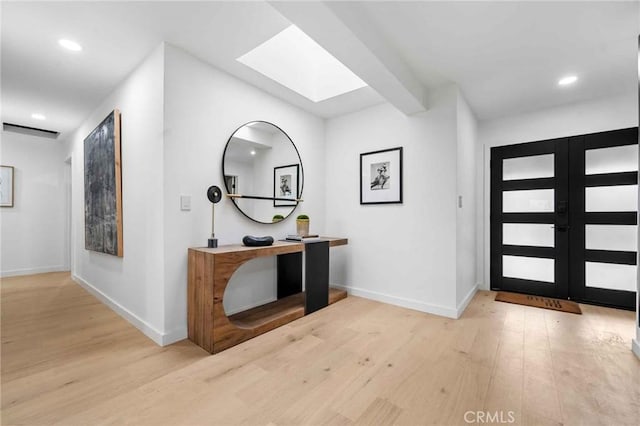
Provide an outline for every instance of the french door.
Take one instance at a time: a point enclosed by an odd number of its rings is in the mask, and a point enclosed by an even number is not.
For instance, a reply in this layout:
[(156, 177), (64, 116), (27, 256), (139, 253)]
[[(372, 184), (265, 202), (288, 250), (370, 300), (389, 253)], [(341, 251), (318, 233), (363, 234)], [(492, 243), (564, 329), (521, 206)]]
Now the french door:
[(492, 148), (491, 153), (491, 289), (501, 290), (553, 297), (631, 309), (635, 308), (637, 248), (638, 168), (638, 128)]

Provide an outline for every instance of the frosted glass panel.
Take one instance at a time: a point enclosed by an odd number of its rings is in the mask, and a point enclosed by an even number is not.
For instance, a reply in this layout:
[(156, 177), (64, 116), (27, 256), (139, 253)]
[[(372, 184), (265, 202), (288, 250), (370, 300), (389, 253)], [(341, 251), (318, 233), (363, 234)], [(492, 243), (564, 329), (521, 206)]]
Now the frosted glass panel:
[(508, 245), (538, 246), (549, 247), (554, 247), (555, 239), (555, 230), (551, 224), (533, 224), (511, 223), (503, 223), (503, 244)]
[(523, 157), (506, 159), (503, 160), (503, 180), (514, 180), (540, 178), (554, 177), (554, 154), (548, 154), (544, 155), (540, 155)]
[(538, 258), (518, 256), (503, 256), (503, 275), (504, 277), (525, 279), (553, 283), (554, 281), (554, 271), (555, 259)]
[(554, 212), (554, 189), (544, 189), (542, 190), (530, 190), (508, 191), (503, 191), (503, 212), (507, 213), (516, 212)]
[(588, 287), (592, 287), (616, 290), (636, 291), (636, 266), (632, 265), (625, 265), (591, 262), (585, 262), (585, 282)]
[(607, 148), (593, 149), (585, 151), (585, 175), (596, 174), (638, 171), (638, 145), (629, 145)]
[(620, 185), (618, 186), (590, 187), (585, 188), (585, 211), (590, 212), (602, 212), (633, 211), (637, 211), (638, 201), (638, 185)]
[(637, 227), (633, 225), (586, 225), (585, 232), (585, 243), (586, 249), (599, 250), (630, 251), (636, 252), (638, 248), (637, 241)]

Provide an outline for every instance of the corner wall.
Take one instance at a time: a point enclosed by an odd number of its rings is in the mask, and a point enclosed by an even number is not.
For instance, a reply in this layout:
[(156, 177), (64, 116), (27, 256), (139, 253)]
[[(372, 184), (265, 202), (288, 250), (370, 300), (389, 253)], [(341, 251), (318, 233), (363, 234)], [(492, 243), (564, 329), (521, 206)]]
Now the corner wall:
[(39, 137), (2, 131), (1, 164), (14, 167), (14, 207), (0, 207), (0, 230), (1, 240), (0, 277), (68, 270), (69, 264), (67, 245), (68, 234), (66, 224), (68, 199), (67, 182), (65, 178), (64, 147), (60, 141)]
[[(160, 45), (91, 113), (83, 123), (67, 140), (67, 148), (72, 158), (72, 211), (74, 234), (72, 275), (75, 280), (160, 345), (165, 341), (164, 322), (165, 310), (164, 301), (163, 246), (163, 185), (164, 181), (163, 164), (164, 45)], [(124, 254), (123, 258), (84, 250), (84, 138), (115, 108), (120, 110), (122, 119), (121, 130), (122, 192), (123, 202)]]
[(456, 305), (457, 315), (460, 316), (475, 294), (478, 287), (478, 278), (476, 264), (476, 213), (477, 209), (476, 202), (476, 159), (477, 137), (477, 122), (473, 112), (459, 90), (457, 96), (457, 190), (456, 241)]
[[(449, 87), (436, 94), (428, 112), (406, 116), (387, 103), (327, 121), (326, 142), (326, 213), (328, 234), (349, 237), (349, 245), (331, 252), (331, 285), (340, 285), (354, 295), (454, 318), (459, 316), (458, 309), (475, 284), (474, 236), (458, 235), (475, 227), (474, 186), (471, 179), (475, 178), (473, 120), (456, 88)], [(398, 146), (403, 146), (403, 204), (377, 205), (361, 205), (359, 201), (359, 154)], [(457, 191), (468, 201), (468, 210), (457, 208)], [(458, 128), (459, 111), (464, 116)], [(466, 295), (458, 297), (458, 290)], [(467, 266), (466, 257), (472, 257)]]
[[(90, 115), (66, 141), (66, 150), (72, 158), (74, 248), (72, 273), (75, 280), (161, 346), (187, 338), (186, 315), (187, 251), (189, 247), (206, 245), (211, 225), (211, 205), (204, 194), (210, 185), (223, 186), (221, 163), (223, 150), (229, 137), (237, 127), (249, 121), (262, 120), (273, 122), (284, 129), (295, 143), (303, 160), (305, 178), (304, 203), (294, 214), (305, 212), (312, 217), (312, 232), (324, 233), (324, 121), (218, 70), (173, 46), (161, 44)], [(122, 157), (124, 258), (84, 250), (84, 189), (83, 140), (115, 107), (122, 113)], [(225, 300), (225, 307), (229, 313), (276, 300), (275, 259), (258, 259), (245, 265), (234, 275)], [(237, 211), (229, 199), (225, 198), (216, 206), (216, 234), (221, 244), (239, 243), (244, 235), (272, 235), (277, 239), (295, 231), (295, 215), (276, 225), (264, 225), (250, 221)], [(191, 211), (180, 211), (180, 195), (191, 195), (192, 201)]]

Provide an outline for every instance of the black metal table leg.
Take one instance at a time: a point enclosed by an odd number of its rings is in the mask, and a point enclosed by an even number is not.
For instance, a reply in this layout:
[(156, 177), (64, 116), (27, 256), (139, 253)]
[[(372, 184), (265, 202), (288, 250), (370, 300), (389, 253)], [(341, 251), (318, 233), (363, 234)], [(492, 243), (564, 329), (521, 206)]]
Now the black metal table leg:
[(329, 304), (329, 241), (305, 242), (304, 263), (305, 289), (305, 315), (309, 314), (325, 307)]

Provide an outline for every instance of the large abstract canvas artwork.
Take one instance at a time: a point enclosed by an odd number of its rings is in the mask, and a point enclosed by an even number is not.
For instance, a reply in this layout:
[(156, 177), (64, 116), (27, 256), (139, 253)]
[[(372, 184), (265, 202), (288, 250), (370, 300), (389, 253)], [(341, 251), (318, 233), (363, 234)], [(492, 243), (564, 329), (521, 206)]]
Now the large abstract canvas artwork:
[(85, 249), (123, 257), (122, 195), (121, 166), (120, 115), (119, 110), (114, 110), (84, 139), (85, 229)]

